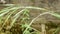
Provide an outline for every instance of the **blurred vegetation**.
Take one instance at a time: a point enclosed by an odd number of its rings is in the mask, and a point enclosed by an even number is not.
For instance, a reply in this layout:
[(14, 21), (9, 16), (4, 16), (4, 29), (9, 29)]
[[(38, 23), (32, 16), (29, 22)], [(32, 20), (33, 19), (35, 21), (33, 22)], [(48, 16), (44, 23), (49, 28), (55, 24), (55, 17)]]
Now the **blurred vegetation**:
[[(0, 34), (60, 34), (60, 21), (59, 20), (60, 20), (60, 14), (56, 11), (56, 8), (54, 7), (54, 4), (56, 4), (58, 2), (58, 0), (46, 0), (44, 1), (44, 0), (31, 0), (31, 1), (30, 0), (27, 1), (26, 0), (23, 0), (21, 1), (21, 4), (17, 3), (20, 2), (20, 1), (17, 1), (17, 0), (12, 0), (10, 1), (9, 2), (7, 1), (6, 3), (8, 4), (0, 4), (0, 6), (5, 7), (5, 8), (3, 8), (0, 10)], [(35, 15), (33, 15), (34, 14), (34, 12), (33, 12), (34, 10), (38, 10), (35, 12)], [(47, 17), (45, 18), (44, 15), (47, 15)], [(39, 15), (36, 16), (37, 13), (39, 13)], [(49, 18), (53, 19), (53, 20), (49, 20)], [(57, 20), (54, 21), (55, 17)], [(31, 12), (31, 9), (32, 9), (32, 12)], [(50, 17), (50, 14), (52, 17)], [(33, 16), (36, 16), (36, 17), (33, 17)], [(11, 2), (12, 4), (9, 3)], [(24, 2), (26, 3), (24, 4)], [(31, 3), (29, 3), (30, 1)], [(39, 12), (41, 12), (40, 14)], [(48, 20), (46, 18), (48, 18)], [(41, 4), (40, 4), (41, 1)], [(52, 9), (51, 9), (52, 6)], [(36, 3), (34, 4), (34, 3)], [(38, 11), (39, 10), (39, 12)], [(48, 17), (49, 16), (49, 18)], [(34, 24), (36, 24), (34, 25)], [(40, 27), (38, 28), (38, 27)], [(56, 3), (55, 2), (56, 2)], [(44, 5), (43, 4), (44, 4)], [(42, 11), (42, 12), (41, 11)], [(33, 14), (32, 14), (33, 13)], [(39, 29), (40, 29), (40, 30)]]

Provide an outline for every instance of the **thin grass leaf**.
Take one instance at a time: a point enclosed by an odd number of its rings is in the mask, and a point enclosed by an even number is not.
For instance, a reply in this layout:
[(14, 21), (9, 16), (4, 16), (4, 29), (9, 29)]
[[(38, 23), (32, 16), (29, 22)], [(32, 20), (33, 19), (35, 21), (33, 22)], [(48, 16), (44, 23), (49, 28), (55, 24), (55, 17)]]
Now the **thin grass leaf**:
[(15, 7), (11, 8), (7, 10), (5, 10), (7, 11), (1, 14), (0, 15), (1, 16), (5, 15), (6, 14), (12, 10), (19, 8), (20, 7)]
[(12, 21), (10, 25), (10, 28), (13, 26), (17, 19), (20, 15), (20, 13), (21, 13), (26, 9), (24, 9), (20, 11), (13, 17), (15, 17)]
[(13, 7), (11, 6), (6, 8), (5, 8), (0, 11), (0, 13), (2, 13), (8, 10), (9, 10), (9, 8)]
[(59, 18), (60, 18), (60, 15), (56, 13), (50, 13), (51, 15), (56, 17)]
[(18, 7), (18, 9), (14, 9), (10, 14), (9, 16), (8, 14), (8, 16), (5, 21), (5, 22), (10, 18), (13, 13), (19, 9)]
[(27, 6), (18, 6), (21, 8), (33, 9), (42, 10), (49, 11), (46, 9), (37, 7)]
[(10, 16), (9, 14), (2, 26), (0, 30), (2, 30), (2, 29), (8, 20), (15, 11), (19, 9), (14, 9), (10, 14)]
[(36, 17), (33, 19), (32, 20), (23, 33), (24, 34), (27, 30), (32, 24), (38, 17), (49, 13), (50, 12), (47, 12), (40, 14)]

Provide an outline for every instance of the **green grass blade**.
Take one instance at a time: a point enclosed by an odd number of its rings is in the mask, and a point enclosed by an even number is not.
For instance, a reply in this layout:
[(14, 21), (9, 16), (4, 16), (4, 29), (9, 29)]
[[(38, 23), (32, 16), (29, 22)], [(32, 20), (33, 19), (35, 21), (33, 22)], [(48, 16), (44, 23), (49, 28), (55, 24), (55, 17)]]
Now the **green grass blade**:
[(5, 15), (6, 14), (10, 11), (18, 8), (19, 7), (12, 7), (14, 8), (7, 9), (6, 12), (5, 12), (1, 14), (0, 15), (1, 16)]
[(9, 10), (9, 8), (13, 7), (11, 6), (6, 8), (5, 8), (0, 11), (0, 13), (2, 13), (8, 10)]
[(60, 15), (56, 13), (50, 13), (51, 15), (56, 17), (59, 18), (60, 18)]
[(8, 16), (3, 24), (1, 29), (0, 30), (2, 29), (8, 20), (15, 11), (19, 9), (17, 9), (13, 10), (10, 14), (9, 16), (8, 14)]
[(17, 19), (20, 15), (20, 13), (21, 13), (26, 9), (24, 9), (20, 11), (13, 17), (15, 17), (12, 21), (10, 25), (10, 28), (13, 26)]

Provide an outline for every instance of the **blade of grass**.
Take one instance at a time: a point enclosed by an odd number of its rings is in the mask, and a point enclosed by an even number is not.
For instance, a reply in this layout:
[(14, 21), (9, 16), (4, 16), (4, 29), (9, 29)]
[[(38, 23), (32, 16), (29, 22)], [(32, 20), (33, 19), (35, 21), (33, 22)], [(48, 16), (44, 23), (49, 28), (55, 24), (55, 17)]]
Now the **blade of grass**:
[(46, 9), (37, 7), (27, 6), (18, 6), (21, 8), (33, 9), (44, 10), (49, 11)]
[(10, 10), (8, 9), (13, 7), (11, 6), (6, 8), (5, 8), (0, 11), (0, 13), (2, 13), (8, 10)]
[(60, 18), (60, 15), (56, 13), (50, 13), (51, 15), (56, 17), (59, 18)]
[(1, 14), (0, 15), (1, 16), (2, 16), (8, 13), (10, 11), (18, 8), (20, 7), (15, 7), (11, 8), (7, 10), (5, 10), (7, 11)]
[(17, 19), (20, 15), (20, 13), (21, 13), (26, 9), (24, 9), (20, 11), (13, 17), (15, 17), (12, 21), (10, 25), (10, 28), (13, 26)]
[(27, 30), (32, 24), (38, 17), (49, 13), (50, 12), (47, 12), (40, 14), (36, 17), (33, 19), (32, 20), (23, 33), (24, 34)]
[(10, 16), (9, 14), (2, 26), (0, 30), (2, 29), (8, 20), (15, 11), (19, 9), (18, 7), (18, 9), (14, 9), (10, 14)]

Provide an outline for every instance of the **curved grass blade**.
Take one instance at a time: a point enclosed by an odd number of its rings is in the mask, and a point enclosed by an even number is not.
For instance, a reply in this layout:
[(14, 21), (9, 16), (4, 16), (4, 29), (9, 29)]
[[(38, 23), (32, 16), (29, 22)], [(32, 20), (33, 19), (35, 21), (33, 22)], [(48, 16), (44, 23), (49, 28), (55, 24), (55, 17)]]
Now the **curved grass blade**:
[(6, 22), (16, 10), (19, 10), (17, 9), (13, 9), (15, 10), (11, 12), (10, 15), (8, 15), (7, 19), (4, 21)]
[(2, 13), (8, 10), (10, 10), (8, 9), (13, 7), (11, 6), (6, 8), (5, 8), (0, 11), (0, 13)]
[(7, 11), (1, 14), (0, 15), (1, 16), (5, 15), (6, 14), (10, 11), (18, 8), (19, 7), (15, 7), (11, 8), (7, 10), (5, 10)]
[(20, 11), (13, 17), (15, 17), (12, 21), (10, 25), (10, 28), (13, 26), (17, 19), (20, 15), (20, 13), (21, 13), (26, 9), (24, 9)]
[(27, 30), (37, 18), (41, 16), (49, 13), (50, 12), (47, 12), (40, 14), (36, 17), (33, 19), (32, 20), (23, 33), (24, 34)]
[(10, 14), (10, 16), (9, 14), (2, 26), (0, 30), (1, 32), (1, 30), (4, 26), (13, 13), (17, 10), (19, 9), (14, 9)]
[(50, 13), (51, 15), (56, 17), (60, 19), (60, 15), (56, 13)]

